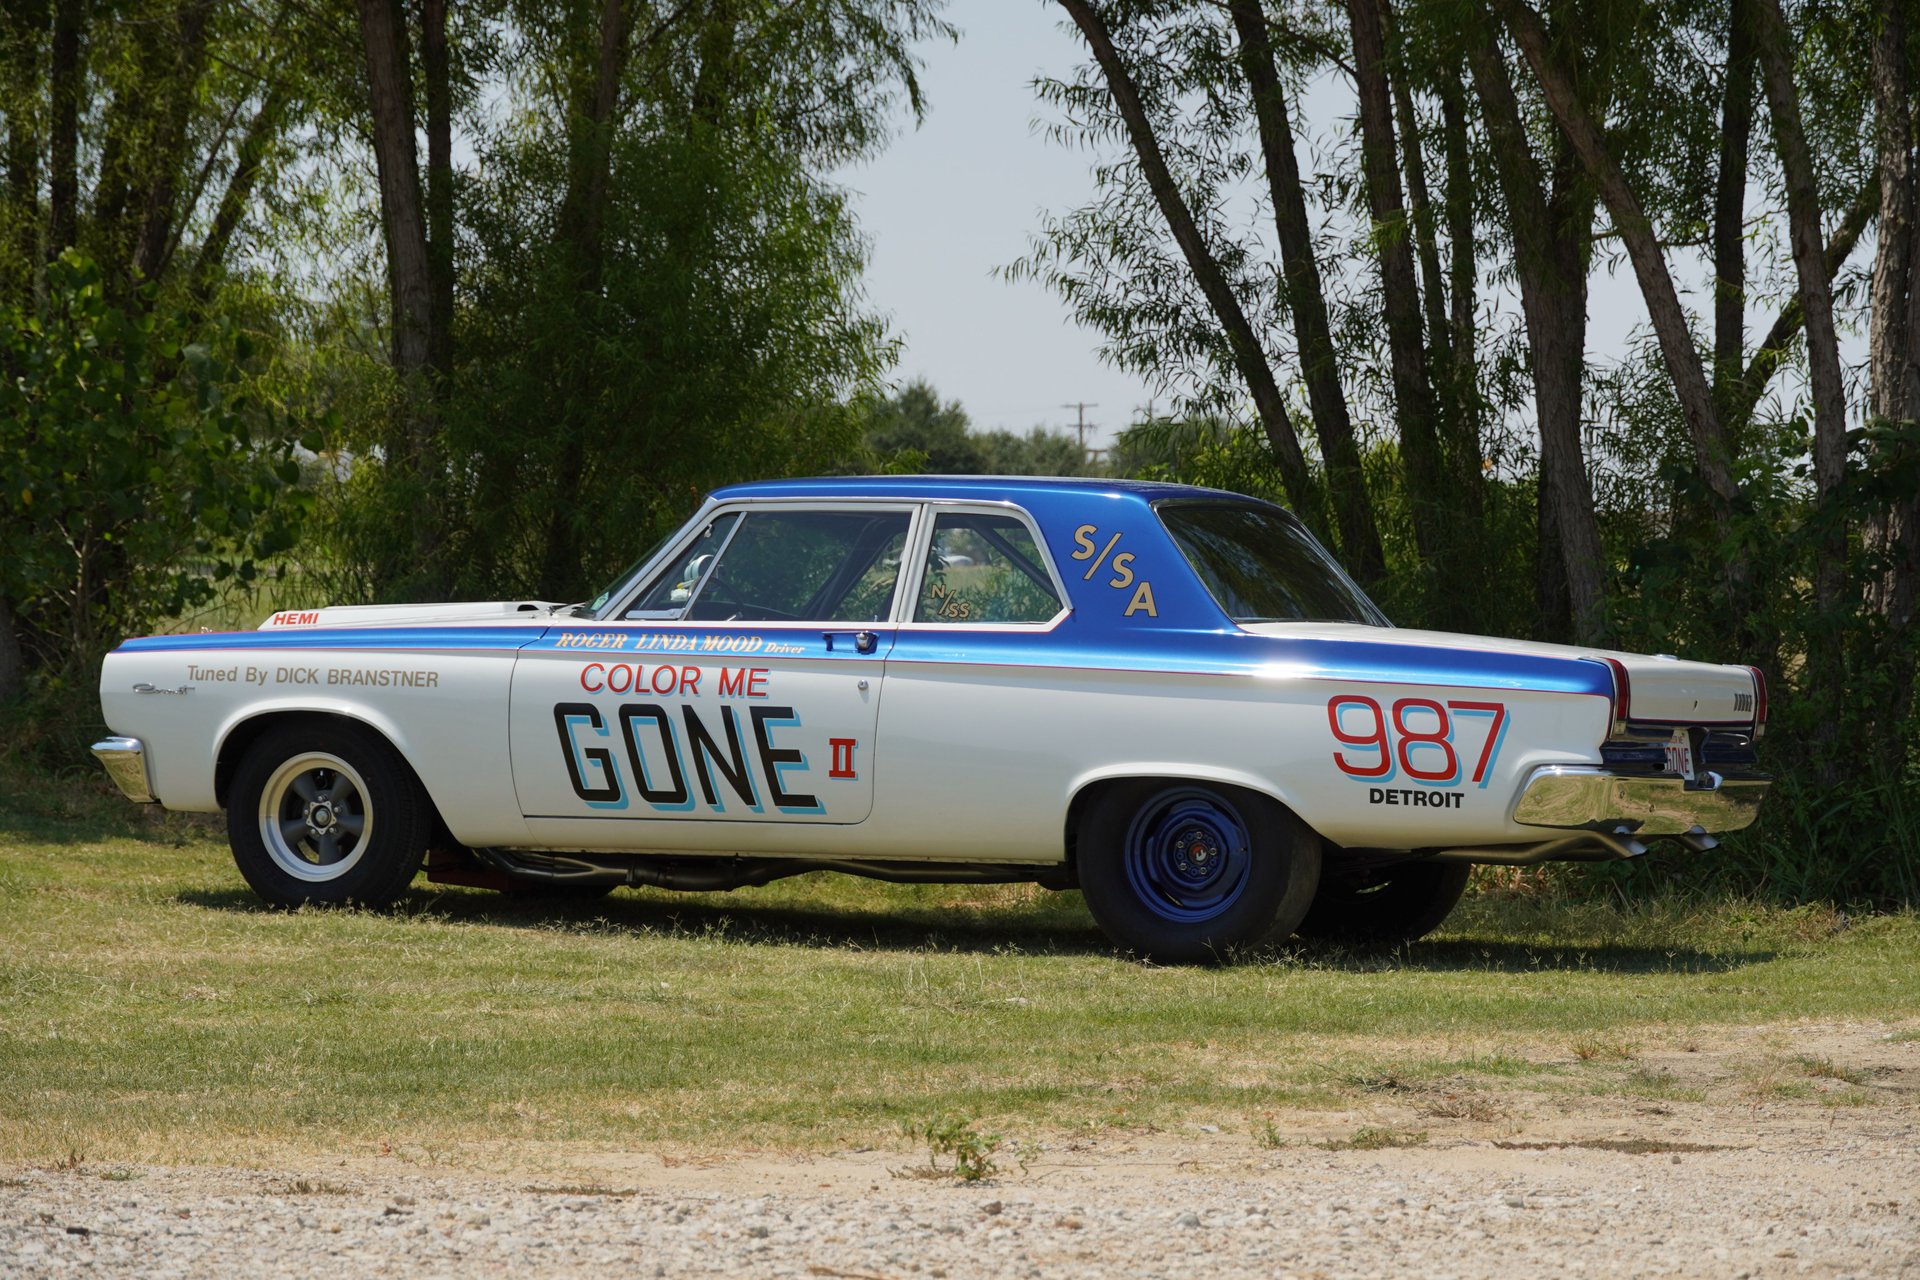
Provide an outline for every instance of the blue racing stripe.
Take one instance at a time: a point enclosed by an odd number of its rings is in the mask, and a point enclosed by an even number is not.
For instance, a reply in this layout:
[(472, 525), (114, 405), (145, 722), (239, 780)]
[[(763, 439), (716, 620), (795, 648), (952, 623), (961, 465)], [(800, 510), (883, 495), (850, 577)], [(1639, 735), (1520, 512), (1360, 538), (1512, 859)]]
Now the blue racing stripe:
[[(1238, 631), (1158, 629), (1129, 633), (1109, 627), (1077, 625), (1071, 618), (1049, 630), (1034, 632), (873, 628), (893, 641), (880, 649), (890, 671), (922, 664), (1051, 670), (1067, 669), (1509, 689), (1611, 696), (1613, 676), (1604, 664), (1592, 660), (1392, 642), (1392, 629), (1381, 629), (1381, 641), (1262, 635)], [(188, 652), (276, 650), (367, 651), (513, 651), (555, 648), (560, 628), (429, 626), (394, 628), (317, 628), (149, 636), (125, 640), (120, 652)], [(822, 633), (810, 629), (760, 633), (694, 624), (628, 623), (565, 628), (571, 632), (611, 633), (626, 644), (571, 649), (583, 660), (651, 659), (654, 655), (736, 663), (828, 658)], [(646, 641), (654, 635), (685, 642), (655, 647)]]
[(261, 631), (159, 635), (131, 638), (120, 644), (118, 652), (197, 652), (215, 650), (256, 650), (311, 649), (317, 650), (516, 651), (543, 637), (549, 628), (512, 626), (472, 627), (448, 625), (389, 628), (292, 628)]

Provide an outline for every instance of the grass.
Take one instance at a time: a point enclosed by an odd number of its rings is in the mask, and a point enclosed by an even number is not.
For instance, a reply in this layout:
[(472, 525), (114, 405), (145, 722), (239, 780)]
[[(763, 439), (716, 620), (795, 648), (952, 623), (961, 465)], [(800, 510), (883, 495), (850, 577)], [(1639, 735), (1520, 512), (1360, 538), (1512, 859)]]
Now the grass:
[[(25, 786), (0, 778), (0, 1129), (0, 1159), (241, 1163), (303, 1153), (389, 1154), (420, 1163), (503, 1160), (536, 1144), (814, 1149), (893, 1144), (939, 1115), (977, 1118), (980, 1133), (1097, 1132), (1396, 1102), (1467, 1096), (1480, 1085), (1614, 1075), (1637, 1047), (1704, 1027), (1802, 1018), (1903, 1020), (1920, 1012), (1920, 920), (1910, 914), (1838, 920), (1833, 911), (1665, 901), (1634, 908), (1493, 894), (1471, 897), (1437, 939), (1391, 953), (1288, 952), (1225, 970), (1153, 969), (1116, 958), (1076, 897), (1019, 886), (887, 886), (821, 874), (723, 896), (626, 890), (584, 907), (419, 885), (395, 913), (265, 911), (243, 887), (212, 825), (137, 811), (90, 782)], [(1751, 1086), (1761, 1095), (1810, 1088), (1805, 1065)], [(1658, 1095), (1666, 1083), (1647, 1076), (1633, 1088)]]
[(1329, 1151), (1360, 1150), (1377, 1150), (1425, 1145), (1430, 1136), (1426, 1131), (1411, 1132), (1382, 1127), (1361, 1127), (1350, 1138), (1330, 1140), (1317, 1145)]

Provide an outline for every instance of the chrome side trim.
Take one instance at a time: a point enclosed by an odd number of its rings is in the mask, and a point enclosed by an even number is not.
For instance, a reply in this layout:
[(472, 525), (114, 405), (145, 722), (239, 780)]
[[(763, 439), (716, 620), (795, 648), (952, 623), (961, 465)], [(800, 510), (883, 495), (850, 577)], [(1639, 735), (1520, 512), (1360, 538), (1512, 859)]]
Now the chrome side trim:
[(110, 778), (129, 799), (137, 803), (152, 803), (156, 801), (145, 761), (144, 744), (138, 738), (122, 737), (109, 737), (93, 744), (91, 751), (101, 762)]
[(1636, 837), (1683, 836), (1742, 830), (1753, 822), (1772, 782), (1766, 775), (1745, 772), (1705, 773), (1693, 784), (1672, 774), (1622, 774), (1596, 766), (1548, 765), (1536, 767), (1514, 808), (1513, 821), (1525, 825)]

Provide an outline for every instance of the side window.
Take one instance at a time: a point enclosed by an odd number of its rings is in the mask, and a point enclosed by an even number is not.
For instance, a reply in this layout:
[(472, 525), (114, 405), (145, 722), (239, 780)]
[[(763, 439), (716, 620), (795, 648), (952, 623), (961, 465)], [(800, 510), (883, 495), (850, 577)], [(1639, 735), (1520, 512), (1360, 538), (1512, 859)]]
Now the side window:
[(624, 614), (627, 619), (680, 619), (738, 519), (737, 513), (726, 513), (709, 522), (696, 541), (645, 590), (638, 601)]
[(734, 535), (699, 579), (684, 617), (690, 621), (735, 621), (879, 622), (889, 617), (910, 518), (906, 512), (820, 511), (748, 512)]
[(1061, 603), (1033, 535), (1023, 521), (1013, 516), (962, 512), (943, 512), (937, 516), (915, 613), (916, 622), (957, 623), (1046, 624), (1060, 611)]

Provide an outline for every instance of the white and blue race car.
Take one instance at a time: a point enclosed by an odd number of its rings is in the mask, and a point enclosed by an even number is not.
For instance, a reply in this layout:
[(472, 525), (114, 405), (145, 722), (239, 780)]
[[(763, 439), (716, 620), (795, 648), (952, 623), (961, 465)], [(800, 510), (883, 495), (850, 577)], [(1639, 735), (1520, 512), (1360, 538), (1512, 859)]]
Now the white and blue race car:
[(129, 798), (185, 811), (226, 811), (235, 861), (252, 888), (273, 904), (394, 901), (424, 867), (431, 882), (723, 890), (822, 869), (907, 881), (1022, 881), (1081, 889), (1096, 921), (1120, 947), (1164, 961), (1197, 961), (1288, 934), (1408, 940), (1437, 926), (1460, 897), (1470, 864), (1632, 858), (1663, 838), (1699, 852), (1752, 821), (1769, 783), (1751, 767), (1766, 715), (1766, 684), (1754, 668), (1394, 628), (1289, 512), (1239, 495), (1166, 484), (1005, 478), (892, 477), (758, 482), (720, 490), (659, 550), (588, 604), (506, 603), (319, 608), (275, 613), (258, 631), (132, 638), (105, 659), (100, 695), (113, 736), (93, 748)]

